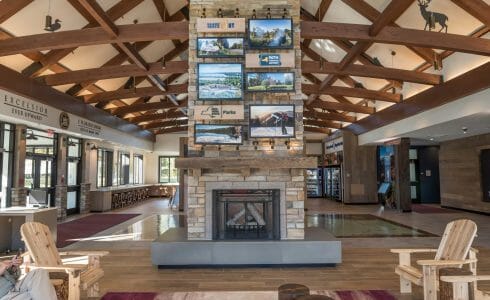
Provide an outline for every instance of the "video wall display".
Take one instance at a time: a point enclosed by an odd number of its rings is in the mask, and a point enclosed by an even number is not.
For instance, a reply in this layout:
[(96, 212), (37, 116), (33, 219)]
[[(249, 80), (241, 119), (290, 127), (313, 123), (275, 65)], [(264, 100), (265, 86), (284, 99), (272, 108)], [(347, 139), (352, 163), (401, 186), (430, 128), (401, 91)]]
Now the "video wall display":
[(244, 56), (244, 38), (238, 37), (208, 37), (204, 38), (197, 38), (197, 56), (200, 58), (217, 58), (236, 57), (240, 57)]
[(199, 144), (232, 145), (239, 145), (243, 143), (242, 127), (241, 125), (227, 124), (195, 124), (195, 144)]
[(243, 65), (240, 63), (199, 63), (198, 66), (197, 78), (198, 92), (198, 99), (203, 100), (241, 100), (243, 96)]
[(294, 92), (294, 85), (295, 77), (293, 72), (250, 72), (246, 74), (246, 90), (252, 92)]
[(250, 105), (249, 110), (249, 138), (290, 138), (295, 137), (295, 105)]
[(288, 49), (293, 48), (293, 24), (292, 19), (284, 18), (279, 19), (249, 19), (248, 25), (249, 31), (248, 30), (249, 47), (252, 49)]

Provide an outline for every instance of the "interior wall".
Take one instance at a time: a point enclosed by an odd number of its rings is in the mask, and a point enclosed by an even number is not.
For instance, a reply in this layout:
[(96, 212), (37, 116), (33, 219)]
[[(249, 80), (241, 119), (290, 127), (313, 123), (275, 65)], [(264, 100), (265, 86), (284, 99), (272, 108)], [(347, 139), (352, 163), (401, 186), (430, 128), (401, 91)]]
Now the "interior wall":
[(158, 156), (179, 156), (179, 139), (182, 137), (187, 137), (187, 133), (182, 133), (180, 134), (172, 134), (156, 135), (156, 141), (154, 145), (154, 151), (150, 153), (146, 153), (144, 159), (144, 168), (145, 184), (158, 184)]
[(314, 143), (310, 142), (306, 142), (306, 154), (309, 155), (315, 155), (320, 156), (322, 155), (322, 151), (323, 145), (321, 142), (316, 142)]
[(486, 134), (441, 143), (440, 147), (439, 156), (441, 199), (441, 205), (444, 206), (488, 213), (490, 213), (490, 202), (483, 202), (482, 184), (480, 160), (480, 151), (483, 149), (490, 149), (490, 134)]

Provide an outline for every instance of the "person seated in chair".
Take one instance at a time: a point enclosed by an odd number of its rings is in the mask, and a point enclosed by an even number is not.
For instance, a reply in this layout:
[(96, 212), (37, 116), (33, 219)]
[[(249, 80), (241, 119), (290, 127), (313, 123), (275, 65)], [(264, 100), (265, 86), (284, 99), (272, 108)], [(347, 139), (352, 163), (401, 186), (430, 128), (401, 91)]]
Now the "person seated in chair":
[(54, 288), (50, 281), (49, 274), (45, 269), (36, 269), (29, 272), (21, 279), (19, 280), (21, 273), (19, 267), (22, 263), (22, 258), (16, 256), (11, 260), (0, 261), (0, 300), (56, 300), (57, 298)]

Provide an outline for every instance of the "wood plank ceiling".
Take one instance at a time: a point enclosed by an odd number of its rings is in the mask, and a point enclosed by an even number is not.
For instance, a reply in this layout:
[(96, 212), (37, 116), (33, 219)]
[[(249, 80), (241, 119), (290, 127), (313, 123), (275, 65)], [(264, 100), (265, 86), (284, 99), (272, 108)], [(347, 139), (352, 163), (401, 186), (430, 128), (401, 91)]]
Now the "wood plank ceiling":
[[(448, 33), (422, 30), (425, 22), (420, 14), (418, 2), (414, 0), (375, 1), (371, 0), (302, 0), (301, 16), (303, 91), (305, 103), (304, 126), (306, 132), (329, 133), (333, 129), (349, 128), (358, 134), (410, 115), (410, 111), (404, 108), (424, 101), (424, 95), (439, 96), (441, 100), (430, 98), (430, 108), (442, 104), (453, 98), (445, 96), (459, 82), (466, 84), (463, 95), (488, 85), (488, 79), (469, 81), (468, 76), (481, 76), (482, 68), (477, 72), (469, 69), (464, 71), (466, 78), (449, 82), (432, 66), (444, 67), (446, 59), (455, 53), (466, 53), (488, 58), (490, 54), (488, 35), (490, 23), (490, 8), (486, 0), (435, 0), (429, 5), (434, 11), (450, 13), (450, 25)], [(107, 1), (85, 0), (58, 0), (51, 10), (56, 17), (56, 7), (66, 14), (58, 18), (79, 20), (62, 24), (62, 30), (48, 34), (41, 30), (16, 29), (18, 23), (33, 15), (42, 20), (46, 12), (39, 9), (39, 1), (27, 0), (2, 0), (0, 4), (0, 63), (36, 81), (65, 93), (75, 101), (96, 107), (155, 134), (186, 131), (187, 127), (186, 113), (188, 30), (188, 0), (117, 0)], [(105, 61), (87, 63), (88, 52), (96, 46), (104, 50)]]

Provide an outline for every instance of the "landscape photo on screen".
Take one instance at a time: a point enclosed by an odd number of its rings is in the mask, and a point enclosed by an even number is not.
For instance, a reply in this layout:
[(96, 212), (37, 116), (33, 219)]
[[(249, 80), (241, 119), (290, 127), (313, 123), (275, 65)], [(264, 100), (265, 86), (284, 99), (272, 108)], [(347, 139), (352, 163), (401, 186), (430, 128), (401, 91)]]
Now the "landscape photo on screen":
[(211, 38), (198, 38), (197, 41), (198, 57), (238, 57), (244, 55), (244, 38), (218, 37)]
[(293, 42), (292, 19), (249, 19), (249, 44), (250, 48), (292, 48)]
[(235, 100), (242, 99), (243, 93), (243, 66), (239, 63), (200, 63), (198, 66), (198, 98), (201, 100)]
[(253, 92), (287, 92), (294, 91), (294, 72), (252, 72), (246, 74), (246, 78), (247, 90)]
[(250, 105), (249, 134), (250, 138), (267, 137), (273, 138), (274, 137), (280, 137), (289, 138), (295, 136), (295, 105)]
[(195, 144), (242, 144), (242, 125), (225, 124), (195, 124)]

